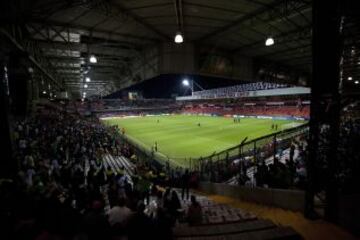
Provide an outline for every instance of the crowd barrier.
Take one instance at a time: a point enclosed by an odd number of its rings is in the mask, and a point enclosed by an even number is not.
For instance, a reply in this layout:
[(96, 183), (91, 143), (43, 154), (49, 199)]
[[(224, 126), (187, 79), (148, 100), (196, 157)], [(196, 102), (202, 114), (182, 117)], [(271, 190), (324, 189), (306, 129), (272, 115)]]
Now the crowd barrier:
[(221, 183), (203, 182), (199, 182), (199, 190), (206, 193), (220, 195), (229, 197), (245, 201), (253, 202), (269, 206), (273, 206), (281, 208), (288, 210), (297, 211), (303, 212), (305, 204), (305, 192), (300, 190), (277, 189), (265, 188), (250, 187), (240, 186), (233, 186), (226, 184)]

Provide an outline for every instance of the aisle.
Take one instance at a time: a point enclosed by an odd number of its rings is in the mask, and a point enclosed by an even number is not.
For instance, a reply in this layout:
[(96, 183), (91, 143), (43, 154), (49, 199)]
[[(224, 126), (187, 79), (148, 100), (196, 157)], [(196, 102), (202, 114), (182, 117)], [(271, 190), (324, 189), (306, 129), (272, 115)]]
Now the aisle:
[(358, 239), (342, 228), (336, 225), (330, 223), (323, 220), (318, 220), (312, 221), (305, 218), (302, 213), (289, 211), (279, 208), (272, 207), (256, 204), (257, 203), (246, 202), (231, 198), (218, 195), (207, 195), (209, 199), (213, 200), (215, 202), (224, 204), (247, 211), (251, 212), (259, 218), (266, 219), (270, 220), (276, 224), (284, 226), (290, 226), (304, 237), (304, 239), (311, 240), (317, 240), (321, 239), (332, 240), (356, 240)]

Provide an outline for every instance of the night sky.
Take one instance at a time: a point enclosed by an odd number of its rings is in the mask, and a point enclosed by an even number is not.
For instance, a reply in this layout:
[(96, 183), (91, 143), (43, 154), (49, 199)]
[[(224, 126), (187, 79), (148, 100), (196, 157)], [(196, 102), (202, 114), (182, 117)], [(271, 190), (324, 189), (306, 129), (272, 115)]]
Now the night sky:
[[(247, 82), (241, 82), (237, 80), (221, 78), (196, 75), (189, 75), (163, 74), (123, 90), (112, 94), (105, 98), (120, 98), (125, 95), (129, 91), (141, 91), (144, 98), (171, 98), (175, 94), (178, 96), (190, 95), (191, 92), (190, 89), (182, 85), (182, 80), (186, 78), (190, 80), (192, 79), (202, 87), (205, 89), (208, 89), (221, 87), (234, 85)], [(194, 91), (199, 91), (200, 89), (194, 85)]]

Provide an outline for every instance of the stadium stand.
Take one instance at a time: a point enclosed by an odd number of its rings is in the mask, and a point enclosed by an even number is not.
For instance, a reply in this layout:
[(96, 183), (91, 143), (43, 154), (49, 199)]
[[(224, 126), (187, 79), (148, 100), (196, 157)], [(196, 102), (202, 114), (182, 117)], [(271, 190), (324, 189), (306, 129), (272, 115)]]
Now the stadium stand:
[(271, 83), (263, 82), (259, 82), (255, 83), (251, 83), (232, 86), (228, 87), (212, 89), (208, 90), (197, 91), (193, 92), (193, 96), (198, 97), (205, 99), (210, 98), (208, 99), (217, 98), (229, 98), (236, 97), (243, 92), (262, 90), (275, 89), (288, 87), (288, 85), (284, 84)]
[[(21, 214), (13, 216), (17, 227), (22, 230), (10, 233), (16, 238), (28, 235), (39, 238), (45, 234), (52, 237), (77, 236), (85, 235), (90, 239), (96, 239), (101, 236), (102, 240), (112, 236), (139, 236), (135, 229), (137, 225), (131, 225), (142, 219), (148, 221), (153, 228), (145, 236), (164, 237), (172, 235), (177, 239), (215, 239), (221, 236), (225, 239), (235, 239), (239, 237), (246, 239), (255, 237), (263, 239), (266, 234), (268, 239), (279, 239), (285, 237), (289, 239), (299, 239), (299, 235), (291, 229), (277, 226), (269, 221), (257, 219), (255, 215), (240, 209), (235, 209), (225, 205), (215, 203), (198, 193), (190, 193), (196, 197), (196, 206), (201, 206), (201, 221), (194, 227), (186, 225), (188, 211), (195, 203), (185, 199), (179, 200), (180, 189), (173, 191), (169, 188), (164, 192), (156, 185), (182, 187), (183, 170), (178, 169), (170, 175), (162, 175), (161, 171), (142, 164), (134, 159), (130, 149), (118, 138), (116, 128), (103, 126), (94, 118), (84, 118), (79, 115), (70, 114), (53, 109), (42, 108), (34, 117), (16, 123), (14, 131), (17, 144), (17, 158), (20, 168), (17, 181), (9, 183), (9, 186), (18, 185), (18, 194), (22, 194), (23, 198), (17, 198), (15, 206), (22, 206), (26, 207), (30, 204), (37, 206), (34, 210), (44, 214), (40, 216), (31, 211), (25, 216)], [(118, 206), (118, 197), (125, 196), (128, 200), (127, 207), (134, 213), (116, 226), (109, 222), (100, 210), (104, 208), (110, 217), (118, 211), (113, 209), (127, 209), (122, 203)], [(144, 215), (136, 210), (140, 207), (136, 201), (142, 199), (148, 203), (144, 208), (148, 215)], [(23, 201), (34, 195), (38, 195), (37, 200), (27, 203)], [(24, 226), (18, 225), (25, 217), (32, 220)], [(5, 189), (1, 189), (2, 194), (9, 194), (10, 200), (12, 193)], [(55, 203), (62, 210), (58, 212), (52, 209)], [(171, 224), (165, 224), (169, 220)]]
[(213, 0), (149, 0), (145, 1), (89, 0), (1, 0), (0, 5), (0, 214), (0, 240), (136, 240), (141, 239), (178, 240), (257, 240), (338, 239), (353, 240), (360, 235), (360, 67), (360, 22), (358, 1), (239, 0), (235, 1)]
[[(245, 170), (242, 171), (246, 174), (239, 174), (226, 181), (226, 183), (232, 185), (236, 185), (257, 186), (261, 187), (265, 185), (269, 187), (277, 188), (284, 187), (284, 182), (285, 183), (288, 182), (289, 186), (296, 186), (300, 189), (305, 189), (305, 179), (306, 175), (305, 162), (304, 150), (303, 149), (306, 142), (294, 141), (291, 147), (283, 151), (276, 155), (276, 160), (280, 163), (274, 163), (274, 157), (270, 157), (265, 159), (262, 164), (256, 165), (255, 166), (248, 160), (246, 160), (241, 163)], [(274, 173), (274, 164), (282, 164), (282, 169), (285, 173), (281, 174), (281, 179), (274, 180), (278, 177)], [(234, 164), (233, 168), (239, 168), (240, 160), (236, 160), (232, 163)], [(240, 172), (240, 170), (233, 170), (236, 172)], [(283, 184), (278, 184), (282, 182)], [(268, 170), (271, 169), (271, 172)]]
[(188, 102), (184, 103), (183, 111), (184, 113), (203, 114), (232, 115), (257, 116), (272, 116), (295, 117), (299, 117), (303, 118), (308, 119), (310, 114), (309, 101), (304, 101), (299, 97), (295, 96), (290, 99), (288, 98), (284, 100), (278, 97), (268, 97), (264, 99), (260, 100), (255, 98), (242, 98), (241, 101), (235, 101), (231, 102), (224, 100), (211, 101), (201, 100)]
[(178, 111), (181, 104), (172, 99), (152, 99), (132, 100), (110, 99), (106, 99), (102, 100), (98, 100), (90, 101), (86, 103), (93, 114), (95, 114), (99, 117), (120, 116), (134, 115), (153, 114), (170, 113), (174, 113)]

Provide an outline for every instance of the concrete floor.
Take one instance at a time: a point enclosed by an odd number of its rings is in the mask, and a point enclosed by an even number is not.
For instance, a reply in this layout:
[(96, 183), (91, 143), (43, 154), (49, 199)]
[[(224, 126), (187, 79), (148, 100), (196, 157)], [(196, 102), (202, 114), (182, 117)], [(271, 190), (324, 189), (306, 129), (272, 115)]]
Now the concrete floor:
[(359, 239), (348, 232), (344, 229), (336, 225), (330, 223), (323, 220), (309, 220), (305, 218), (302, 213), (298, 212), (294, 212), (286, 210), (280, 208), (272, 207), (256, 204), (257, 203), (246, 202), (231, 198), (217, 195), (207, 195), (210, 199), (216, 202), (221, 203), (229, 204), (231, 206), (243, 209), (250, 212), (254, 214), (259, 218), (268, 219), (279, 225), (286, 226), (290, 226), (307, 240), (317, 240), (321, 239), (328, 240), (354, 240)]

